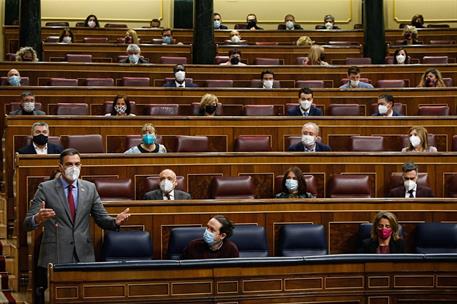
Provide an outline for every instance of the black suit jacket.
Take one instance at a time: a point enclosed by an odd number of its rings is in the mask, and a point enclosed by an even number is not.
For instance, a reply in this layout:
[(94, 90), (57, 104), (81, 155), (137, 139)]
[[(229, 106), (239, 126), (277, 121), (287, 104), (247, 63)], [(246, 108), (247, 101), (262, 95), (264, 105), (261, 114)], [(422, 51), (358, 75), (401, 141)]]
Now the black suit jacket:
[[(288, 147), (288, 151), (304, 152), (304, 146), (302, 142), (299, 142), (299, 143), (292, 145)], [(315, 150), (316, 152), (327, 151), (331, 151), (331, 150), (330, 146), (317, 142), (316, 141), (316, 146)]]
[[(393, 116), (403, 116), (394, 110), (393, 111), (392, 117)], [(381, 114), (377, 112), (372, 115), (373, 116), (384, 116), (382, 115)]]
[[(48, 151), (47, 149), (48, 154), (59, 154), (63, 151), (63, 147), (59, 146), (61, 145), (57, 145), (48, 142), (47, 147)], [(18, 149), (17, 153), (22, 154), (37, 154), (35, 149), (33, 145), (33, 143), (32, 143), (28, 145), (20, 148), (21, 149)]]
[[(282, 24), (279, 24), (277, 28), (277, 30), (287, 30), (286, 26), (283, 22)], [(294, 23), (294, 30), (303, 30), (303, 27), (302, 29), (301, 25)]]
[(32, 113), (34, 114), (24, 112), (21, 107), (18, 109), (9, 113), (9, 115), (46, 115), (46, 113), (40, 110), (34, 110)]
[[(177, 87), (176, 84), (175, 80), (171, 80), (173, 81), (170, 81), (164, 84), (163, 87)], [(186, 89), (188, 87), (197, 87), (199, 86), (195, 84), (187, 81), (185, 81), (185, 85)]]
[(220, 24), (220, 27), (217, 29), (215, 30), (225, 30), (229, 28), (225, 25), (221, 24)]
[[(370, 238), (368, 239), (363, 240), (362, 244), (362, 248), (358, 249), (360, 253), (377, 253), (377, 249), (379, 245), (378, 241)], [(401, 239), (395, 241), (395, 240), (391, 239), (389, 243), (389, 249), (390, 253), (405, 253), (405, 248), (404, 241)]]
[[(433, 193), (431, 188), (425, 186), (417, 185), (416, 192), (416, 196), (417, 198), (424, 197), (434, 197)], [(388, 197), (405, 197), (405, 193), (406, 191), (403, 185), (395, 188), (391, 189), (388, 195)]]
[[(297, 106), (293, 108), (288, 110), (287, 115), (290, 116), (303, 116), (301, 110), (300, 111), (300, 106)], [(322, 116), (322, 111), (318, 108), (313, 105), (311, 105), (308, 116)]]
[[(140, 57), (137, 64), (148, 63), (149, 63), (148, 59), (144, 58), (145, 57)], [(119, 61), (119, 63), (132, 63), (129, 60), (128, 56), (127, 58), (125, 58)]]
[[(143, 198), (145, 200), (163, 200), (163, 194), (161, 190), (159, 189), (155, 189), (157, 190), (150, 191), (145, 194)], [(191, 195), (189, 193), (179, 190), (174, 189), (174, 199), (177, 200), (189, 200), (191, 199)]]

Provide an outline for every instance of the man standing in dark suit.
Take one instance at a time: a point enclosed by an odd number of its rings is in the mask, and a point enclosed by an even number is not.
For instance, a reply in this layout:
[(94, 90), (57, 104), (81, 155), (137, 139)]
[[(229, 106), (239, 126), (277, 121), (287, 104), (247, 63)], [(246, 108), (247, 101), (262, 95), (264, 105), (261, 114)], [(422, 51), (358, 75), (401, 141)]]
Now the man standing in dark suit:
[(192, 83), (191, 81), (187, 81), (185, 80), (186, 76), (185, 67), (181, 64), (177, 64), (173, 69), (174, 74), (175, 78), (172, 80), (164, 84), (163, 87), (177, 87), (181, 88), (192, 87), (197, 87), (197, 85)]
[(22, 154), (60, 154), (64, 149), (59, 145), (54, 144), (48, 142), (49, 131), (49, 127), (47, 123), (43, 122), (35, 122), (32, 126), (32, 142), (28, 145), (25, 146), (18, 149), (17, 153)]
[(416, 198), (417, 197), (434, 197), (432, 189), (426, 186), (420, 185), (417, 184), (418, 172), (418, 166), (414, 163), (411, 162), (403, 164), (402, 168), (403, 174), (403, 185), (394, 188), (389, 191), (388, 197)]
[(164, 169), (159, 175), (160, 189), (153, 190), (148, 192), (144, 195), (144, 200), (187, 200), (191, 199), (191, 195), (188, 193), (174, 188), (177, 186), (177, 179), (176, 175), (173, 171), (169, 169)]
[(378, 96), (377, 107), (377, 112), (372, 115), (375, 116), (380, 116), (389, 117), (402, 116), (402, 115), (395, 111), (393, 107), (394, 103), (394, 99), (392, 95), (386, 94)]
[(302, 130), (302, 140), (299, 142), (290, 146), (289, 146), (288, 150), (298, 152), (312, 152), (331, 151), (330, 146), (320, 143), (318, 139), (320, 140), (319, 133), (319, 126), (312, 122), (308, 122), (303, 125)]
[(36, 109), (35, 104), (35, 98), (33, 94), (29, 91), (24, 91), (21, 95), (21, 107), (18, 109), (9, 113), (9, 115), (46, 115), (46, 113), (42, 111)]
[(314, 106), (313, 103), (313, 93), (311, 89), (305, 87), (305, 88), (300, 89), (299, 93), (298, 94), (299, 99), (298, 100), (299, 105), (288, 110), (287, 116), (322, 116), (322, 114), (321, 110)]

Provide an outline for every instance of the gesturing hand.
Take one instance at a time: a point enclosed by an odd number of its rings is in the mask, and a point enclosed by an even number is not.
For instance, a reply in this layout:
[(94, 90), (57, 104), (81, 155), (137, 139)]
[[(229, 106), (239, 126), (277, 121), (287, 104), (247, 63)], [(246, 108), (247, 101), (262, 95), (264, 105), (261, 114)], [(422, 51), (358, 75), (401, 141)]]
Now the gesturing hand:
[(47, 220), (55, 216), (56, 215), (53, 209), (47, 208), (46, 209), (46, 205), (44, 201), (42, 201), (40, 205), (40, 209), (39, 209), (38, 213), (35, 214), (34, 219), (36, 224), (39, 225), (46, 221)]
[(129, 212), (129, 208), (126, 208), (125, 210), (120, 213), (116, 216), (116, 225), (120, 225), (122, 223), (127, 220), (130, 215), (128, 212)]

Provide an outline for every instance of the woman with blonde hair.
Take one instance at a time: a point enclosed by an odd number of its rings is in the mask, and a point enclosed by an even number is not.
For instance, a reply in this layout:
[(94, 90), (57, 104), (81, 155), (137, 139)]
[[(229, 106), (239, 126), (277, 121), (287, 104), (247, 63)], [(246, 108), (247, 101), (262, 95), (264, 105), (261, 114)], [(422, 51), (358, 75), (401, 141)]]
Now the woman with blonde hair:
[(403, 40), (402, 44), (407, 45), (417, 44), (421, 44), (421, 43), (418, 39), (418, 32), (415, 26), (406, 25), (403, 30)]
[(400, 233), (400, 229), (397, 218), (392, 212), (382, 211), (377, 213), (373, 221), (370, 238), (363, 240), (361, 251), (363, 253), (376, 253), (380, 254), (397, 253), (404, 253), (405, 249), (404, 242), (401, 237)]
[(309, 47), (313, 45), (314, 43), (314, 41), (308, 36), (300, 36), (296, 42), (297, 47), (298, 46)]
[(313, 45), (310, 47), (310, 51), (308, 56), (308, 60), (307, 64), (310, 65), (317, 65), (328, 66), (329, 64), (323, 60), (325, 56), (325, 52), (323, 47), (319, 45), (315, 44), (317, 45)]
[(16, 59), (14, 59), (18, 62), (25, 61), (37, 62), (39, 61), (37, 55), (36, 51), (31, 47), (21, 47), (16, 53)]
[(421, 126), (412, 126), (408, 132), (409, 136), (409, 144), (407, 147), (403, 148), (401, 152), (437, 152), (437, 148), (433, 146), (430, 146), (428, 142), (428, 134), (427, 129)]
[(139, 39), (137, 34), (135, 30), (131, 29), (130, 29), (125, 33), (124, 42), (127, 44), (139, 44)]
[(216, 95), (212, 94), (206, 94), (202, 96), (200, 103), (199, 115), (202, 116), (216, 116), (216, 112), (218, 103), (218, 99)]
[(418, 87), (446, 87), (446, 85), (443, 80), (441, 73), (438, 69), (434, 68), (429, 68), (422, 74), (420, 83), (419, 83)]
[(141, 129), (142, 135), (142, 142), (138, 145), (130, 148), (123, 154), (130, 154), (151, 153), (167, 153), (167, 150), (164, 145), (157, 143), (157, 137), (155, 127), (150, 123), (145, 123)]

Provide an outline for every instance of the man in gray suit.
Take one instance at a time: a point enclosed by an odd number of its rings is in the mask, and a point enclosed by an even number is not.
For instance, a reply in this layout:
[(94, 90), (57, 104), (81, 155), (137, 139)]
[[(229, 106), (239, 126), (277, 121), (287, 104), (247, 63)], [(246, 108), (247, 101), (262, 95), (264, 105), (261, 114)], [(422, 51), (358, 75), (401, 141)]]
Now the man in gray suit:
[(159, 175), (160, 185), (160, 189), (153, 190), (148, 192), (144, 195), (144, 200), (186, 200), (191, 199), (191, 195), (188, 193), (174, 188), (177, 186), (177, 179), (176, 175), (173, 171), (169, 169), (164, 169)]
[(113, 230), (119, 229), (119, 225), (130, 216), (128, 207), (114, 218), (109, 216), (102, 203), (93, 183), (79, 179), (81, 164), (80, 155), (77, 150), (70, 148), (65, 150), (60, 154), (59, 167), (62, 176), (55, 179), (44, 182), (39, 185), (24, 221), (25, 230), (30, 231), (43, 225), (44, 227), (37, 266), (35, 295), (38, 303), (44, 303), (44, 291), (47, 287), (47, 263), (63, 263), (94, 262), (95, 258), (93, 245), (91, 239), (89, 219), (91, 215), (98, 226), (104, 229)]

